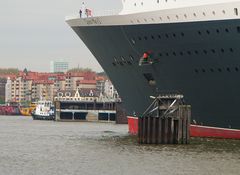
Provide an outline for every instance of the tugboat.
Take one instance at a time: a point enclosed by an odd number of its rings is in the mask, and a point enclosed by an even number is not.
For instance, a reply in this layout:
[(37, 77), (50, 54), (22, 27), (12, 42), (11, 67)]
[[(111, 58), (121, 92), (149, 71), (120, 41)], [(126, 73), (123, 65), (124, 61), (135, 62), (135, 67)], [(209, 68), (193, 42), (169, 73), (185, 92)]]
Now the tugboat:
[(33, 120), (55, 120), (55, 112), (54, 107), (51, 101), (39, 101), (37, 104), (36, 109), (32, 112), (32, 116)]

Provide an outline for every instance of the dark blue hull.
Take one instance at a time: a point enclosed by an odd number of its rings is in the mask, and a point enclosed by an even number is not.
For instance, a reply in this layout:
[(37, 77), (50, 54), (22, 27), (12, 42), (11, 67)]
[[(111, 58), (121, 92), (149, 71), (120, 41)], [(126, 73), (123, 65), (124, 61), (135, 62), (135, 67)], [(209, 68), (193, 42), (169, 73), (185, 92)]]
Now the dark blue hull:
[[(73, 27), (73, 29), (79, 36), (95, 56), (110, 78), (117, 89), (130, 116), (133, 114), (140, 115), (152, 101), (149, 96), (161, 93), (174, 92), (184, 94), (186, 103), (192, 105), (192, 119), (199, 124), (221, 127), (240, 129), (240, 111), (239, 113), (240, 99), (240, 20), (226, 20), (222, 21), (215, 21), (186, 23), (164, 24), (155, 24), (124, 26)], [(143, 66), (138, 65), (140, 58), (145, 51), (152, 51), (155, 62), (153, 65)], [(153, 80), (156, 84), (149, 83), (149, 80)]]

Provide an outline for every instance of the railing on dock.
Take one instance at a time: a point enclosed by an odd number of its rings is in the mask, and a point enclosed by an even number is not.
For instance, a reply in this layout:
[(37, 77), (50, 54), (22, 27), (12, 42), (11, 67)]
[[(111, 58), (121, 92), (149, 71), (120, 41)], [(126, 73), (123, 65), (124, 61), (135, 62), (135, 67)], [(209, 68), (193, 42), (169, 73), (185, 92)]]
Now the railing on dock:
[(154, 98), (153, 103), (149, 106), (142, 116), (138, 120), (139, 125), (138, 130), (139, 128), (138, 135), (139, 143), (144, 144), (188, 144), (190, 137), (190, 128), (191, 106), (184, 104), (182, 95), (172, 94), (166, 95), (160, 95), (157, 97), (151, 97)]

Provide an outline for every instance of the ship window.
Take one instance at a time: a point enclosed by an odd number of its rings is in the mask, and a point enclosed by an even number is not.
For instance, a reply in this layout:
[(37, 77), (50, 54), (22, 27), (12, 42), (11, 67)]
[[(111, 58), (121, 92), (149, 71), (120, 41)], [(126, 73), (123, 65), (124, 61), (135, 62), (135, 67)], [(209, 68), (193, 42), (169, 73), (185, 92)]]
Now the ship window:
[(187, 51), (188, 55), (191, 55), (191, 51)]
[(228, 67), (226, 70), (229, 72), (231, 72), (230, 68)]
[(199, 55), (197, 54), (200, 53), (196, 50), (195, 49), (195, 54)]
[(183, 56), (183, 52), (180, 52), (180, 55)]
[(205, 73), (207, 71), (204, 69), (202, 69), (202, 72)]
[(203, 16), (206, 16), (206, 14), (207, 13), (203, 12)]
[(138, 40), (141, 41), (143, 39), (140, 37), (138, 37)]
[(185, 35), (182, 31), (181, 36), (183, 37)]
[(233, 52), (233, 48), (228, 49), (231, 51), (229, 52)]
[(238, 15), (238, 9), (236, 8), (234, 8), (234, 12), (237, 17)]
[(229, 31), (230, 30), (226, 28), (225, 30), (228, 34)]
[(162, 17), (160, 17), (159, 18), (162, 22)]
[(207, 54), (207, 50), (204, 50), (204, 53)]
[(165, 34), (166, 38), (169, 38), (169, 35), (167, 34)]
[(160, 52), (159, 54), (160, 58), (162, 55)]
[(130, 65), (131, 65), (133, 64), (129, 61), (126, 62)]
[(166, 52), (166, 56), (169, 56), (168, 52), (167, 54)]
[(148, 39), (146, 35), (144, 38), (146, 41)]
[(188, 15), (184, 14), (184, 17), (187, 18), (187, 16)]
[(176, 56), (176, 54), (177, 53), (173, 52), (173, 55)]
[(167, 16), (168, 20), (170, 20), (170, 18), (171, 17)]
[(159, 3), (159, 0), (157, 0), (157, 3)]
[(179, 17), (180, 16), (176, 15), (176, 19), (179, 19)]
[(205, 32), (208, 34), (210, 34), (210, 31), (208, 30)]
[(176, 34), (174, 32), (173, 35), (174, 39), (176, 36)]
[(195, 71), (195, 73), (198, 73), (199, 72), (196, 68)]
[(158, 35), (158, 38), (161, 39), (161, 37), (162, 36)]
[(220, 68), (217, 69), (219, 70), (217, 71), (222, 72), (222, 69)]
[(211, 53), (215, 53), (215, 50), (214, 49), (210, 50), (213, 52)]
[(238, 67), (235, 67), (235, 69), (238, 73), (239, 70)]
[(134, 57), (131, 55), (129, 56), (132, 61), (134, 61)]
[(237, 27), (237, 32), (240, 33), (240, 26)]
[(222, 10), (222, 13), (225, 14), (227, 12), (224, 10)]
[(150, 37), (154, 40), (155, 39), (153, 35)]
[(222, 47), (221, 52), (224, 53), (224, 49)]
[(143, 2), (141, 2), (142, 7), (143, 6)]
[(212, 13), (214, 16), (216, 14), (214, 10)]
[(196, 13), (193, 13), (194, 17), (198, 16), (196, 14)]
[(209, 70), (212, 72), (214, 72), (214, 69), (212, 68)]
[(219, 29), (216, 29), (216, 32), (219, 33), (220, 33)]
[(201, 31), (198, 31), (198, 34), (201, 35), (202, 34)]

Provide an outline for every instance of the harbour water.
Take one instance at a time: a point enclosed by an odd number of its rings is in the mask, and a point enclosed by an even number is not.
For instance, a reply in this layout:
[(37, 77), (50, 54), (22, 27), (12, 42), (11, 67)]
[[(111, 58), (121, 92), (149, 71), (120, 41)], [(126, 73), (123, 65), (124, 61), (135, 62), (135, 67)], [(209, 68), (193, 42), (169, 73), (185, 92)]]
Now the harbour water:
[(127, 125), (119, 125), (104, 123), (81, 123), (42, 121), (33, 121), (31, 118), (18, 116), (0, 116), (0, 175), (56, 175), (65, 174), (72, 175), (76, 174), (89, 175), (147, 175), (145, 174), (154, 175), (190, 175), (194, 174), (201, 175), (239, 175), (240, 169), (240, 141), (232, 140), (196, 139), (192, 139), (190, 145), (151, 145), (138, 145), (136, 137), (128, 136)]

